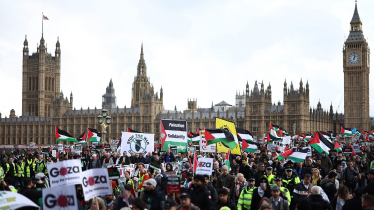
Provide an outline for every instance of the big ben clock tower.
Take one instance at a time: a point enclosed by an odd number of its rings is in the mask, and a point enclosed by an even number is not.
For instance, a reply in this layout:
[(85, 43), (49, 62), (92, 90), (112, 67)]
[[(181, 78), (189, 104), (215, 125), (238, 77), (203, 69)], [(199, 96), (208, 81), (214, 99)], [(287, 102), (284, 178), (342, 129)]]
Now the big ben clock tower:
[(344, 44), (343, 55), (344, 88), (344, 126), (350, 128), (356, 128), (361, 132), (365, 130), (370, 131), (369, 110), (369, 84), (370, 62), (370, 50), (367, 42), (363, 35), (362, 23), (359, 16), (357, 8), (357, 1), (356, 3), (354, 13), (350, 25), (350, 33)]

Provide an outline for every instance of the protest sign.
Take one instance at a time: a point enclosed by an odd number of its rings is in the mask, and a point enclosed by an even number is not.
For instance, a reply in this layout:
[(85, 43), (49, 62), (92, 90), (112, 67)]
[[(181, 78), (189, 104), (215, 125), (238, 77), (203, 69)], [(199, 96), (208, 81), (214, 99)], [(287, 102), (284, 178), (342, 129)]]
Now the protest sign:
[(161, 122), (161, 135), (160, 139), (161, 143), (161, 151), (165, 151), (171, 147), (169, 146), (177, 146), (178, 153), (179, 152), (187, 152), (187, 121), (185, 120), (170, 120), (162, 119)]
[(140, 154), (138, 153), (143, 152), (143, 154), (154, 151), (154, 134), (140, 133), (122, 132), (121, 154), (123, 151), (127, 151), (127, 155), (130, 156), (133, 151), (136, 154)]
[(55, 157), (56, 157), (56, 150), (52, 150), (52, 156)]
[(353, 144), (353, 149), (356, 154), (360, 153), (360, 149), (359, 144)]
[(62, 151), (63, 149), (63, 144), (58, 144), (58, 151)]
[(92, 198), (98, 196), (105, 195), (109, 195), (113, 193), (111, 189), (110, 180), (109, 181), (108, 170), (105, 168), (94, 168), (96, 169), (92, 169), (82, 172), (81, 175), (81, 182), (85, 200), (88, 201)]
[(180, 193), (181, 191), (180, 187), (179, 176), (174, 174), (168, 174), (167, 177), (168, 178), (167, 185), (167, 193)]
[(30, 149), (34, 149), (35, 147), (35, 143), (31, 142), (30, 141), (29, 147)]
[(307, 156), (312, 156), (312, 150), (310, 146), (306, 147), (301, 148), (304, 150), (304, 149), (308, 149)]
[(60, 162), (59, 162), (47, 165), (47, 167), (49, 175), (51, 187), (55, 187), (64, 185), (68, 185), (81, 184), (80, 176), (82, 171), (82, 166), (80, 160), (68, 160)]
[(204, 132), (200, 132), (200, 148), (200, 152), (216, 152), (216, 144), (213, 144), (207, 145), (207, 142), (204, 135), (202, 137), (201, 133), (202, 133)]
[(46, 210), (55, 210), (59, 209), (70, 210), (74, 210), (78, 209), (78, 202), (76, 194), (76, 190), (74, 185), (70, 185), (61, 187), (44, 188), (42, 189), (43, 199), (43, 209)]
[(21, 194), (8, 191), (0, 191), (0, 209), (18, 209), (24, 207), (29, 207), (27, 208), (33, 207), (38, 209), (40, 207), (37, 205), (32, 201), (28, 198), (24, 196)]
[(117, 167), (109, 167), (111, 168), (107, 168), (109, 177), (109, 179), (119, 179), (120, 175), (119, 171), (118, 171)]
[(212, 175), (213, 163), (213, 158), (198, 158), (198, 162), (196, 172), (196, 174), (207, 175)]
[(96, 148), (99, 143), (97, 142), (92, 142), (92, 148)]
[(150, 168), (156, 169), (160, 169), (161, 164), (160, 161), (158, 161), (154, 159), (152, 159), (149, 165)]

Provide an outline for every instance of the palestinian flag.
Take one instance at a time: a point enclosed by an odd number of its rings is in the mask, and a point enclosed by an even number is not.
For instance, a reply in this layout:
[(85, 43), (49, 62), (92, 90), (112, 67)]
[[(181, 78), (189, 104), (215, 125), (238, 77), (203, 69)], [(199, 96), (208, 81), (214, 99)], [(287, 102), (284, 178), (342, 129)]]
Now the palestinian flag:
[(86, 133), (84, 134), (83, 139), (87, 141), (94, 142), (100, 142), (101, 136), (101, 135), (98, 131), (98, 130), (90, 128), (88, 128)]
[(371, 132), (370, 130), (370, 134), (374, 134), (374, 128)]
[(256, 152), (258, 150), (258, 146), (257, 143), (256, 143), (252, 141), (248, 141), (243, 139), (242, 144), (242, 151), (247, 152)]
[(352, 134), (352, 130), (349, 128), (347, 128), (341, 127), (341, 133), (342, 135), (351, 136)]
[(286, 159), (284, 158), (294, 161), (296, 163), (298, 163), (304, 161), (307, 155), (308, 149), (300, 150), (301, 151), (296, 151), (296, 148), (292, 149), (291, 149), (280, 155), (278, 157), (279, 160)]
[(207, 141), (207, 143), (208, 145), (213, 144), (220, 142), (224, 144), (230, 148), (230, 149), (234, 149), (237, 145), (237, 142), (236, 142), (233, 134), (226, 129), (206, 129), (205, 132), (205, 138)]
[(320, 153), (325, 152), (327, 154), (329, 154), (329, 151), (334, 149), (334, 145), (322, 136), (320, 133), (316, 132), (310, 142), (310, 146), (311, 146), (315, 149)]
[(277, 137), (282, 134), (282, 132), (279, 128), (279, 126), (274, 124), (270, 124), (269, 131), (270, 134), (276, 137)]
[(276, 136), (274, 136), (269, 133), (268, 134), (266, 140), (266, 142), (267, 144), (278, 141), (282, 141), (282, 138), (280, 138)]
[(130, 128), (129, 129), (128, 127), (127, 132), (137, 133), (141, 133), (141, 132), (134, 130)]
[(229, 148), (227, 155), (226, 153), (225, 164), (227, 166), (228, 166), (230, 172), (231, 167), (230, 166), (230, 159), (231, 153)]
[(335, 144), (334, 149), (339, 152), (342, 152), (342, 149), (338, 143), (339, 142), (335, 142)]
[(199, 133), (195, 134), (190, 131), (189, 132), (187, 136), (189, 144), (190, 143), (193, 145), (199, 145), (200, 141), (200, 135)]
[(56, 125), (55, 128), (55, 135), (56, 141), (69, 141), (78, 142), (78, 140), (70, 135), (70, 134), (65, 131), (58, 129)]
[(196, 151), (194, 154), (193, 167), (193, 172), (196, 172), (197, 168), (198, 160), (197, 161)]
[(238, 139), (238, 141), (246, 140), (249, 141), (253, 141), (253, 135), (247, 130), (239, 128), (236, 128)]
[(308, 133), (303, 136), (303, 140), (306, 141), (310, 140), (312, 137), (313, 136), (309, 133)]
[(289, 135), (288, 134), (288, 133), (285, 129), (281, 128), (280, 129), (281, 131), (283, 136)]
[(79, 136), (76, 138), (79, 142), (84, 141), (85, 143), (84, 137), (86, 133), (85, 131), (84, 133)]
[(324, 138), (331, 142), (331, 138), (329, 134), (327, 132), (321, 131), (320, 134), (324, 136)]

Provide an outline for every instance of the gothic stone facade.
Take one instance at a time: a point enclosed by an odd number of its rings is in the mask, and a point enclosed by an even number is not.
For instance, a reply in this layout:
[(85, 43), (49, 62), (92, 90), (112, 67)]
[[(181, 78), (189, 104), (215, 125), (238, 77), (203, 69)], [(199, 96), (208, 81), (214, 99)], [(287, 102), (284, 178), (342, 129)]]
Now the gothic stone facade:
[[(329, 110), (324, 110), (319, 102), (316, 109), (311, 109), (309, 101), (309, 84), (304, 85), (301, 80), (298, 88), (294, 87), (292, 81), (289, 88), (285, 80), (283, 91), (283, 103), (272, 104), (271, 84), (265, 89), (263, 82), (260, 86), (256, 83), (251, 91), (247, 82), (245, 93), (236, 95), (236, 107), (223, 102), (209, 108), (197, 108), (197, 99), (187, 100), (188, 110), (163, 110), (163, 89), (156, 93), (147, 76), (147, 69), (142, 46), (136, 75), (133, 81), (131, 106), (122, 108), (109, 106), (107, 108), (112, 119), (106, 139), (119, 139), (127, 127), (143, 132), (154, 133), (157, 140), (160, 136), (160, 119), (172, 119), (187, 120), (188, 129), (194, 132), (199, 128), (214, 128), (217, 117), (236, 122), (237, 126), (251, 131), (253, 135), (260, 139), (267, 133), (271, 123), (281, 126), (291, 134), (319, 131), (330, 131), (339, 132), (340, 126), (353, 127), (359, 125), (358, 130), (368, 130), (369, 114), (369, 58), (370, 54), (367, 42), (363, 37), (361, 24), (356, 6), (354, 16), (351, 22), (351, 31), (343, 50), (344, 73), (345, 115), (334, 113), (332, 105)], [(9, 117), (2, 118), (0, 113), (0, 145), (27, 145), (31, 142), (41, 145), (48, 145), (55, 144), (54, 125), (77, 137), (84, 132), (86, 128), (99, 128), (97, 118), (102, 109), (73, 109), (73, 95), (70, 93), (70, 102), (60, 91), (60, 75), (61, 53), (60, 44), (57, 40), (54, 58), (46, 49), (43, 37), (42, 37), (36, 53), (29, 55), (28, 41), (24, 41), (23, 57), (22, 116), (17, 117), (14, 110), (11, 110)], [(354, 51), (362, 58), (356, 63), (356, 56), (351, 56)], [(110, 97), (115, 100), (114, 89)]]

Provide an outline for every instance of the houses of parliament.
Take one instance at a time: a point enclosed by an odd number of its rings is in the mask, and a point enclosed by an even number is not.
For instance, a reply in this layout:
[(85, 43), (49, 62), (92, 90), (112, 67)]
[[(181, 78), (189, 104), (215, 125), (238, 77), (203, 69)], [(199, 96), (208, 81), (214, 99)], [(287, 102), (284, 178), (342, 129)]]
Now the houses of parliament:
[(114, 84), (111, 79), (104, 95), (101, 109), (94, 108), (80, 109), (73, 108), (73, 92), (68, 97), (64, 95), (60, 88), (61, 61), (62, 53), (59, 40), (57, 39), (54, 56), (47, 52), (43, 34), (36, 52), (30, 54), (26, 37), (24, 41), (22, 67), (22, 112), (19, 117), (12, 108), (9, 116), (0, 115), (0, 147), (26, 146), (31, 142), (41, 145), (49, 145), (56, 144), (54, 126), (66, 131), (76, 138), (88, 128), (99, 128), (97, 117), (103, 108), (107, 109), (112, 121), (107, 134), (107, 141), (111, 139), (120, 139), (121, 131), (125, 131), (128, 127), (141, 132), (154, 133), (157, 141), (160, 137), (160, 119), (167, 119), (187, 120), (188, 129), (194, 132), (199, 128), (214, 128), (216, 117), (236, 122), (238, 127), (248, 130), (252, 133), (255, 139), (262, 139), (269, 129), (270, 124), (276, 124), (285, 129), (291, 134), (295, 134), (318, 131), (332, 131), (339, 134), (341, 126), (356, 128), (361, 131), (370, 129), (369, 114), (369, 92), (370, 50), (363, 34), (362, 23), (359, 16), (356, 4), (348, 37), (344, 43), (343, 54), (344, 94), (344, 115), (334, 112), (332, 105), (325, 110), (319, 102), (314, 110), (312, 109), (309, 100), (310, 91), (308, 81), (304, 84), (302, 80), (295, 83), (285, 80), (283, 88), (283, 103), (279, 102), (275, 105), (272, 101), (272, 87), (256, 81), (254, 85), (245, 84), (245, 92), (235, 94), (236, 102), (234, 106), (223, 101), (206, 108), (198, 108), (196, 99), (187, 99), (187, 110), (163, 110), (163, 103), (164, 96), (162, 88), (158, 91), (153, 87), (147, 74), (148, 69), (146, 65), (143, 44), (141, 47), (139, 60), (132, 88), (132, 95), (131, 106), (117, 107)]

